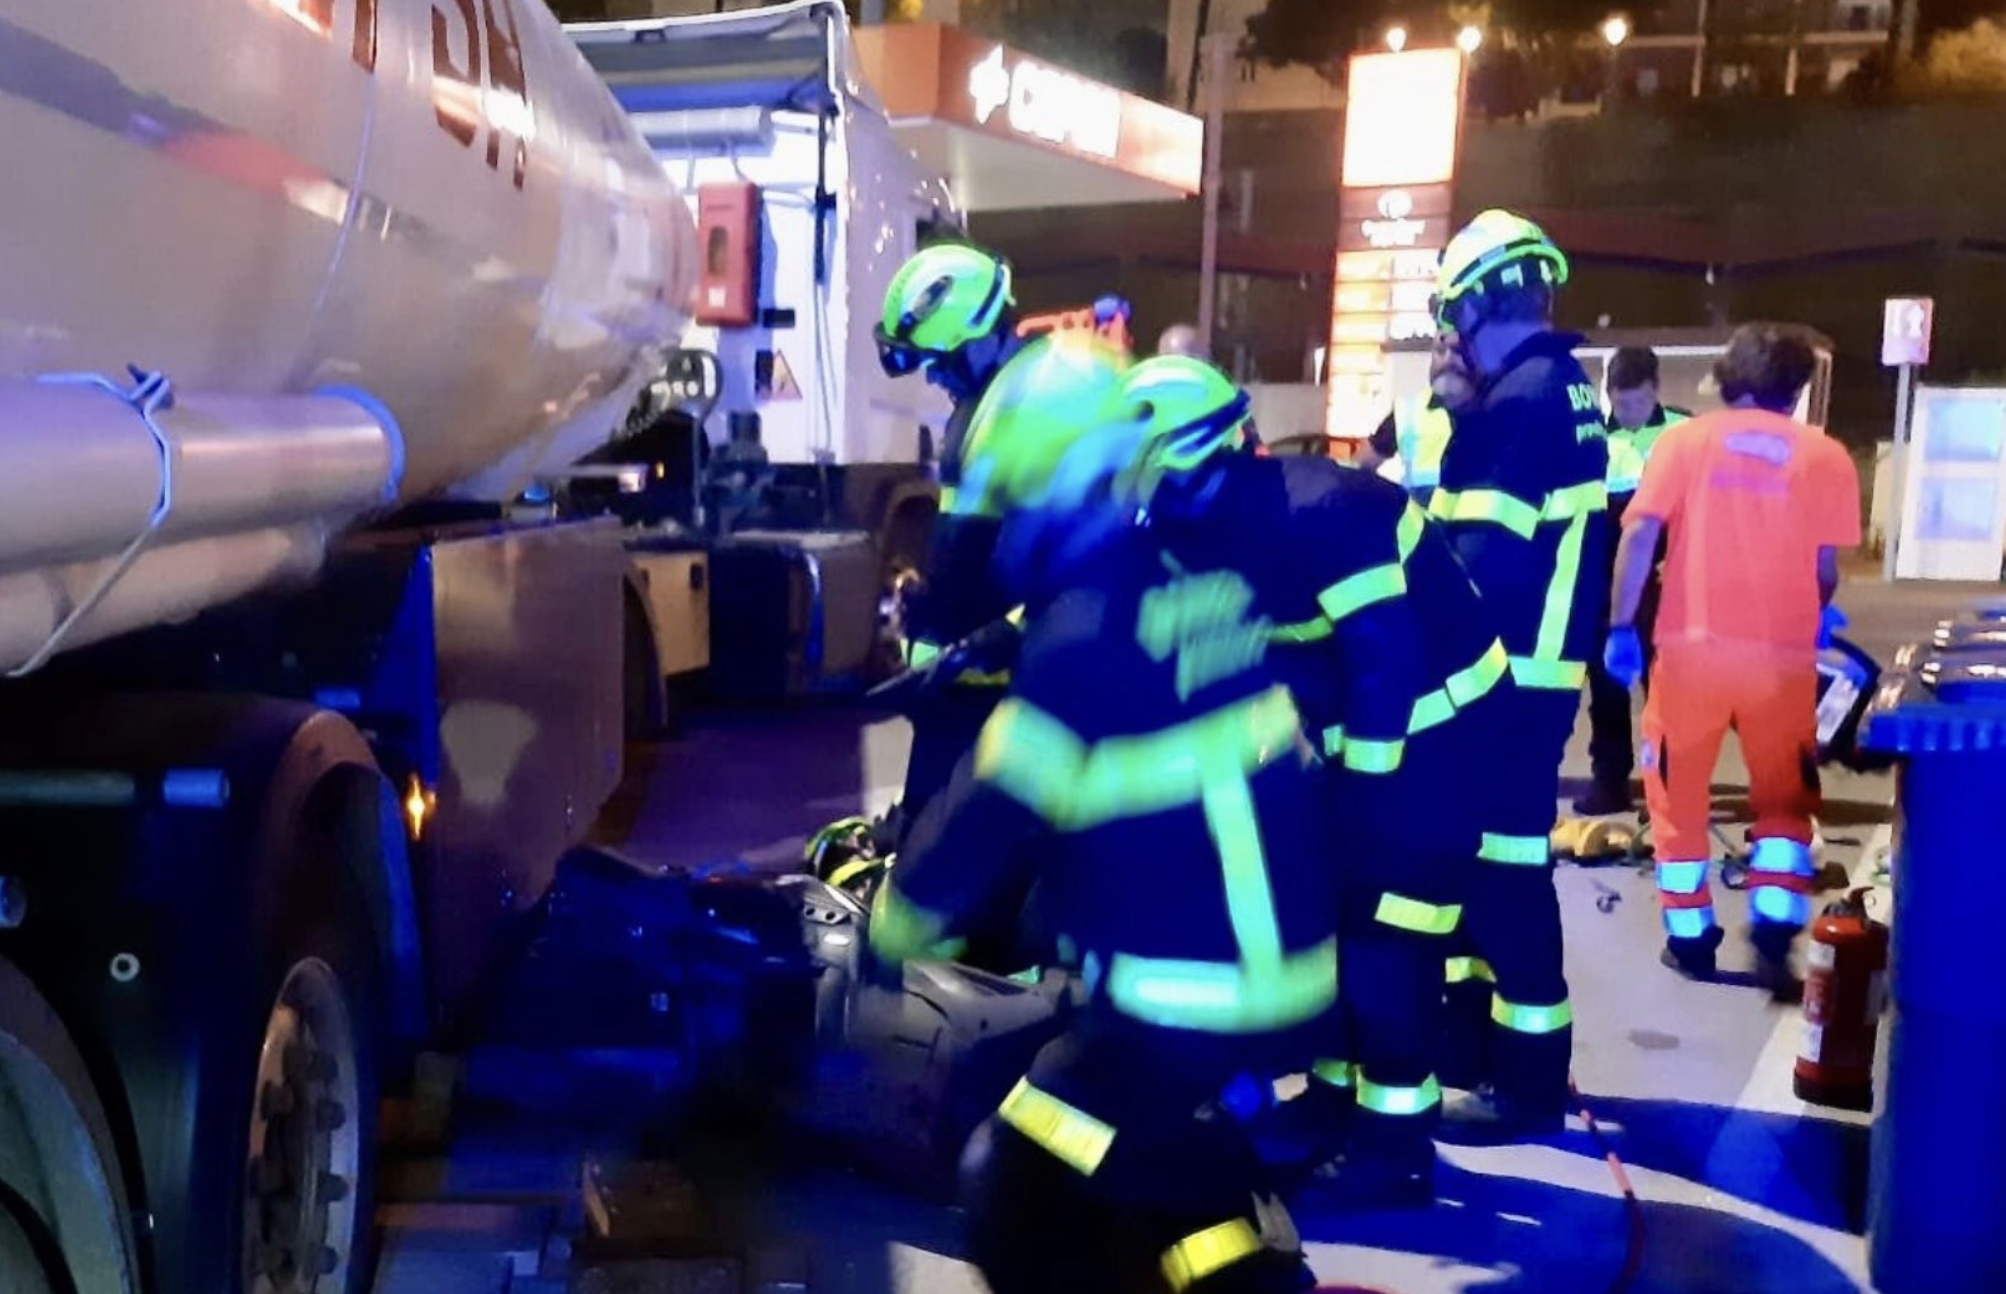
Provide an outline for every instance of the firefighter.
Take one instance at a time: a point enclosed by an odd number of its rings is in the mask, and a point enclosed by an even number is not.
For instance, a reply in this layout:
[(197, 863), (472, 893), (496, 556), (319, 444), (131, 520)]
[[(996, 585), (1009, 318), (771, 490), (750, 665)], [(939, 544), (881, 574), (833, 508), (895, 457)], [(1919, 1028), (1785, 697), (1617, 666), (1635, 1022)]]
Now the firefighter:
[(1610, 674), (1628, 687), (1643, 675), (1645, 652), (1637, 617), (1660, 538), (1668, 539), (1641, 758), (1654, 832), (1668, 965), (1697, 978), (1711, 977), (1722, 934), (1714, 918), (1707, 879), (1711, 852), (1710, 780), (1727, 729), (1736, 731), (1748, 767), (1755, 822), (1748, 884), (1758, 979), (1780, 999), (1798, 992), (1788, 961), (1791, 945), (1810, 912), (1812, 817), (1820, 804), (1816, 762), (1816, 652), (1838, 618), (1831, 602), (1838, 585), (1837, 552), (1860, 542), (1857, 473), (1841, 445), (1789, 416), (1816, 367), (1811, 347), (1789, 330), (1752, 325), (1738, 330), (1715, 370), (1727, 408), (1691, 420), (1657, 445), (1626, 518), (1617, 562), (1606, 660)]
[(1259, 1194), (1262, 1173), (1243, 1124), (1218, 1112), (1255, 1075), (1305, 1066), (1336, 999), (1337, 945), (1313, 751), (1269, 657), (1270, 616), (1250, 584), (1229, 568), (1175, 564), (1104, 495), (1107, 481), (1132, 459), (1138, 430), (1119, 404), (1121, 364), (1092, 337), (1042, 340), (1000, 381), (1010, 392), (981, 413), (970, 431), (964, 488), (1005, 521), (997, 558), (1006, 583), (1029, 608), (1025, 639), (1006, 699), (983, 730), (975, 752), (917, 824), (869, 923), (871, 948), (891, 962), (923, 954), (1035, 880), (1088, 993), (1085, 1005), (978, 1134), (968, 1153), (970, 1252), (995, 1294), (1147, 1290), (1292, 1294), (1314, 1283), (1293, 1240), (1264, 1244), (1263, 1226), (1287, 1215)]
[[(888, 290), (877, 342), (883, 369), (895, 378), (919, 373), (954, 401), (943, 440), (941, 461), (942, 507), (934, 526), (919, 587), (907, 607), (906, 665), (916, 669), (932, 662), (944, 648), (1004, 619), (1013, 606), (994, 581), (990, 570), (996, 519), (972, 514), (957, 505), (964, 441), (986, 393), (1021, 352), (1009, 264), (993, 253), (968, 244), (950, 242), (924, 247), (897, 272)], [(910, 707), (912, 738), (904, 789), (887, 844), (892, 848), (967, 753), (1002, 693), (1003, 671), (970, 669)]]
[[(1623, 515), (1656, 443), (1670, 427), (1691, 417), (1690, 412), (1661, 404), (1658, 355), (1648, 347), (1622, 347), (1611, 357), (1607, 371), (1608, 413), (1605, 419), (1610, 449), (1609, 477), (1611, 533), (1620, 531)], [(1630, 691), (1610, 677), (1599, 658), (1589, 661), (1589, 689), (1591, 786), (1572, 806), (1583, 816), (1601, 816), (1625, 812), (1633, 807), (1630, 784), (1635, 765)], [(1641, 640), (1649, 644), (1658, 598), (1655, 566), (1636, 615)]]
[(1223, 374), (1198, 360), (1154, 359), (1132, 369), (1126, 387), (1149, 427), (1134, 491), (1152, 533), (1178, 564), (1247, 570), (1258, 594), (1284, 612), (1275, 634), (1277, 662), (1322, 739), (1336, 855), (1324, 861), (1340, 878), (1344, 1034), (1312, 1070), (1311, 1086), (1280, 1124), (1345, 1151), (1311, 1188), (1321, 1205), (1419, 1206), (1433, 1199), (1434, 1130), (1442, 1098), (1435, 1060), (1443, 1038), (1443, 971), (1484, 830), (1482, 791), (1491, 753), (1503, 738), (1501, 707), (1510, 690), (1506, 654), (1483, 605), (1441, 533), (1397, 486), (1318, 457), (1260, 458), (1236, 451), (1249, 400)]
[(1443, 253), (1437, 278), (1437, 324), (1477, 385), (1458, 409), (1429, 512), (1445, 526), (1457, 553), (1500, 625), (1514, 683), (1504, 744), (1494, 753), (1493, 782), (1499, 801), (1480, 848), (1480, 865), (1467, 902), (1469, 942), (1496, 982), (1471, 977), (1452, 987), (1452, 1013), (1469, 1030), (1490, 1029), (1492, 1082), (1446, 1110), (1444, 1135), (1466, 1140), (1511, 1140), (1557, 1133), (1565, 1120), (1573, 1018), (1563, 968), (1561, 923), (1553, 879), (1550, 834), (1557, 816), (1560, 766), (1581, 702), (1587, 659), (1598, 649), (1607, 603), (1598, 575), (1607, 562), (1607, 449), (1598, 393), (1572, 355), (1581, 338), (1553, 328), (1554, 293), (1568, 279), (1567, 259), (1534, 223), (1507, 212), (1490, 209), (1457, 233)]

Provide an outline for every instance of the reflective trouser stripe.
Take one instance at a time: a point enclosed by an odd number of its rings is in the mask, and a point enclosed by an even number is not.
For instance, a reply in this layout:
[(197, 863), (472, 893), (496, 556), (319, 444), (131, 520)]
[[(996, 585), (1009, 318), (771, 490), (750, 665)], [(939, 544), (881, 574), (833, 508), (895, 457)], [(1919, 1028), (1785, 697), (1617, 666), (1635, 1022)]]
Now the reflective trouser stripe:
[(1312, 1077), (1331, 1087), (1348, 1089), (1354, 1086), (1355, 1078), (1354, 1067), (1350, 1062), (1327, 1059), (1316, 1061), (1312, 1069)]
[(1084, 1176), (1091, 1176), (1105, 1158), (1116, 1135), (1113, 1127), (1032, 1086), (1027, 1080), (1021, 1080), (998, 1109), (998, 1118)]
[(1771, 837), (1755, 841), (1751, 852), (1747, 877), (1752, 915), (1756, 920), (1776, 924), (1803, 925), (1811, 915), (1811, 895), (1815, 888), (1815, 868), (1809, 847), (1797, 841)]
[(1662, 915), (1664, 928), (1670, 937), (1678, 939), (1696, 939), (1704, 937), (1717, 923), (1711, 906), (1709, 902), (1705, 907), (1687, 908), (1665, 908)]
[(1552, 1033), (1569, 1026), (1572, 1022), (1571, 1004), (1565, 1001), (1553, 1006), (1522, 1005), (1508, 1002), (1501, 996), (1493, 995), (1492, 1019), (1499, 1025), (1516, 1033), (1539, 1035)]
[(1342, 725), (1332, 725), (1322, 731), (1322, 752), (1326, 760), (1339, 760), (1347, 771), (1378, 775), (1387, 775), (1398, 771), (1404, 761), (1406, 739), (1376, 740), (1349, 736)]
[(1244, 1219), (1233, 1219), (1187, 1237), (1166, 1251), (1161, 1260), (1162, 1271), (1173, 1293), (1177, 1294), (1235, 1264), (1262, 1251), (1263, 1245), (1259, 1234), (1252, 1223)]
[(1445, 979), (1448, 984), (1459, 984), (1475, 980), (1495, 984), (1496, 976), (1488, 962), (1481, 958), (1466, 956), (1446, 959), (1445, 968)]
[(1707, 861), (1671, 861), (1657, 863), (1656, 876), (1664, 928), (1669, 936), (1676, 939), (1695, 939), (1703, 937), (1715, 924), (1711, 896), (1707, 889), (1710, 867)]
[(1704, 861), (1661, 862), (1656, 865), (1656, 878), (1659, 891), (1670, 894), (1697, 894), (1705, 888), (1708, 878), (1709, 864)]
[(1511, 865), (1544, 866), (1550, 861), (1550, 839), (1545, 836), (1513, 836), (1484, 832), (1478, 858), (1488, 862)]
[(1382, 895), (1375, 913), (1375, 920), (1384, 925), (1422, 935), (1446, 936), (1453, 933), (1458, 925), (1462, 909), (1460, 905), (1434, 905), (1389, 892)]
[(1370, 740), (1358, 738), (1346, 738), (1342, 751), (1342, 762), (1345, 769), (1352, 772), (1380, 775), (1389, 775), (1398, 771), (1404, 761), (1405, 739), (1383, 740)]
[(1776, 924), (1802, 925), (1809, 919), (1811, 907), (1810, 897), (1780, 884), (1756, 880), (1758, 874), (1750, 873), (1749, 893), (1752, 913), (1756, 920)]
[(1358, 1086), (1358, 1099), (1361, 1107), (1379, 1114), (1394, 1117), (1409, 1117), (1423, 1114), (1437, 1106), (1441, 1099), (1441, 1088), (1438, 1080), (1432, 1074), (1422, 1085), (1411, 1087), (1395, 1087), (1379, 1085), (1361, 1076)]

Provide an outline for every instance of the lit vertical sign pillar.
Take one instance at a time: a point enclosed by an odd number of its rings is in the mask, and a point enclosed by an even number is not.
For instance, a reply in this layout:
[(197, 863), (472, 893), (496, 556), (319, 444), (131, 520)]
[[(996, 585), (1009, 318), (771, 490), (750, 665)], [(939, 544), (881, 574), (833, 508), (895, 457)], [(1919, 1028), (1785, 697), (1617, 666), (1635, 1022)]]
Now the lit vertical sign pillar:
[(1437, 260), (1449, 237), (1463, 95), (1464, 53), (1452, 48), (1354, 56), (1351, 60), (1342, 149), (1339, 224), (1327, 362), (1327, 436), (1353, 438), (1368, 436), (1390, 406), (1385, 349), (1388, 342), (1427, 337), (1434, 332), (1429, 303)]

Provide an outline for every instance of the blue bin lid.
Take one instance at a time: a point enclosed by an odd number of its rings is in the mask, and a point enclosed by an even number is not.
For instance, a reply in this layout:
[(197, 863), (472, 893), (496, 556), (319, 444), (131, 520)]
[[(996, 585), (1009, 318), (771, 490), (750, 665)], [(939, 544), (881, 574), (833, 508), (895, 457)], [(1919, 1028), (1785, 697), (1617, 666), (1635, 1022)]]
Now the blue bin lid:
[(1948, 752), (2006, 752), (2006, 642), (1987, 650), (1971, 647), (1938, 650), (1925, 647), (1903, 656), (1907, 667), (1889, 676), (1861, 725), (1860, 743), (1868, 749), (1900, 755)]

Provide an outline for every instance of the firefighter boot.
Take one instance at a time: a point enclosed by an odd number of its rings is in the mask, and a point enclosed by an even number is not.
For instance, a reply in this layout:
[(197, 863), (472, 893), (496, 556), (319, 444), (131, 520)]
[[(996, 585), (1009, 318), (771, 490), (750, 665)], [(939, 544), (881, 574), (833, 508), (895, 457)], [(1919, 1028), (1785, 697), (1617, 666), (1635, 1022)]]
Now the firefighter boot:
[(1757, 984), (1769, 992), (1774, 1002), (1787, 1005), (1802, 1002), (1803, 984), (1791, 969), (1790, 960), (1791, 949), (1798, 931), (1795, 926), (1758, 920), (1751, 929), (1751, 941), (1756, 954), (1754, 977)]
[(1716, 977), (1716, 954), (1724, 939), (1724, 932), (1717, 926), (1707, 930), (1703, 936), (1689, 938), (1669, 937), (1661, 956), (1662, 964), (1692, 980), (1699, 982), (1710, 982)]
[(1286, 1175), (1304, 1172), (1333, 1158), (1348, 1139), (1358, 1108), (1351, 1085), (1336, 1086), (1312, 1075), (1303, 1094), (1279, 1103), (1257, 1116), (1248, 1128), (1263, 1163), (1275, 1172)]
[(1343, 1154), (1318, 1168), (1299, 1191), (1299, 1204), (1305, 1209), (1323, 1212), (1353, 1212), (1428, 1208), (1434, 1200), (1435, 1152), (1431, 1136), (1436, 1118), (1433, 1110), (1417, 1114), (1390, 1116), (1361, 1108), (1355, 1119), (1355, 1132)]
[(1489, 1146), (1541, 1141), (1556, 1137), (1565, 1130), (1566, 1117), (1564, 1105), (1537, 1106), (1507, 1096), (1488, 1086), (1445, 1102), (1438, 1139), (1454, 1145)]

